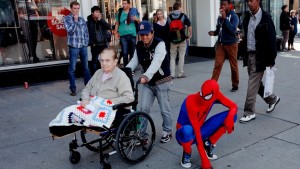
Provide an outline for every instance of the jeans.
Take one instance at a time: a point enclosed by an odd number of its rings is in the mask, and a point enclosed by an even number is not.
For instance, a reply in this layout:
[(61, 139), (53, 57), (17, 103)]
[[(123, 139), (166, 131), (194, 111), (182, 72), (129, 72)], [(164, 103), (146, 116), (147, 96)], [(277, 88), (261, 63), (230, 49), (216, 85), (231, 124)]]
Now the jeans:
[(121, 56), (123, 56), (123, 59), (124, 67), (129, 63), (128, 54), (130, 55), (130, 59), (132, 58), (136, 47), (136, 37), (132, 35), (125, 35), (120, 37), (120, 41), (122, 52)]
[(88, 66), (88, 58), (87, 47), (77, 48), (76, 48), (69, 46), (69, 68), (68, 72), (70, 85), (70, 90), (75, 92), (76, 91), (75, 78), (75, 74), (77, 59), (79, 53), (80, 57), (80, 58), (84, 74), (84, 84), (86, 85), (90, 79), (91, 77), (90, 72)]
[[(155, 97), (157, 98), (159, 106), (160, 106), (163, 122), (162, 127), (163, 127), (163, 131), (170, 133), (172, 132), (172, 122), (173, 122), (172, 118), (171, 109), (169, 104), (170, 96), (170, 90), (171, 82), (166, 82), (155, 86), (151, 86), (147, 84), (144, 85), (142, 90), (141, 105), (141, 111), (143, 111), (147, 113), (150, 113), (150, 109), (153, 105)], [(141, 135), (146, 132), (147, 127), (147, 123), (145, 122), (143, 123), (142, 124), (142, 130)]]

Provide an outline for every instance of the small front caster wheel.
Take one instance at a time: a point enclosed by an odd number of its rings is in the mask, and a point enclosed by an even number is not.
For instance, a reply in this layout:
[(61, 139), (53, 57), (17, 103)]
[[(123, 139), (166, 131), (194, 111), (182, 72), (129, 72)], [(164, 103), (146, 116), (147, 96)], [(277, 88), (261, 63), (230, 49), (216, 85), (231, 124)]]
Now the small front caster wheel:
[(75, 151), (70, 151), (69, 159), (72, 164), (77, 164), (80, 160), (81, 156), (79, 152)]

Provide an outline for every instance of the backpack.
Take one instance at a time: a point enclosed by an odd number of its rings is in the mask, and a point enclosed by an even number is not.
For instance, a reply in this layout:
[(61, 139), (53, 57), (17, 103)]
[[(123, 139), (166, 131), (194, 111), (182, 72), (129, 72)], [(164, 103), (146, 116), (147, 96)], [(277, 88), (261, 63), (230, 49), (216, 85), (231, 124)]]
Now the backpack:
[(172, 15), (170, 15), (170, 21), (171, 19), (170, 26), (170, 31), (179, 31), (183, 29), (184, 27), (184, 25), (182, 21), (181, 20), (181, 19), (183, 15), (183, 13), (181, 13), (179, 17), (177, 19), (173, 19)]
[(171, 42), (175, 43), (179, 43), (185, 40), (186, 38), (186, 36), (184, 30), (185, 27), (183, 22), (181, 21), (183, 20), (181, 20), (184, 15), (185, 14), (181, 13), (178, 18), (174, 19), (172, 16), (172, 13), (170, 16), (169, 14), (170, 20), (169, 28), (170, 26), (170, 32)]
[[(123, 8), (119, 8), (118, 11), (118, 20), (120, 24), (120, 22), (121, 14), (123, 10)], [(138, 28), (138, 22), (134, 21), (135, 26), (136, 30), (137, 33), (139, 29)], [(132, 20), (130, 18), (131, 16), (129, 14), (131, 9), (132, 9), (131, 7), (128, 13), (127, 20), (128, 21)], [(138, 14), (139, 16), (139, 13)]]

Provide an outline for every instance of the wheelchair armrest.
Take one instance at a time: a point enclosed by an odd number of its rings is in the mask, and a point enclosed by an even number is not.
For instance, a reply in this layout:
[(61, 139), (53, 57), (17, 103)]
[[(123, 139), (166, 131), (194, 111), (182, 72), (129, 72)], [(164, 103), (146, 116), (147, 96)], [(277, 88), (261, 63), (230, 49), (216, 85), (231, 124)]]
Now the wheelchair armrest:
[(135, 102), (130, 102), (132, 103), (123, 103), (117, 104), (113, 106), (113, 110), (114, 110), (126, 107), (131, 106), (135, 104)]

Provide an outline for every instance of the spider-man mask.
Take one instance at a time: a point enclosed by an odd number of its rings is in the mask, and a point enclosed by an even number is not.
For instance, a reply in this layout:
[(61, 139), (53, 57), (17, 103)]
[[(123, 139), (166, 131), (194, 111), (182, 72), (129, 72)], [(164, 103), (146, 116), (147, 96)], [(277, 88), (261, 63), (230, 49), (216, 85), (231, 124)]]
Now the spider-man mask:
[(214, 80), (208, 80), (204, 82), (201, 88), (200, 94), (201, 98), (201, 102), (203, 102), (207, 104), (211, 104), (215, 101), (218, 96), (219, 92), (219, 87), (218, 83)]

